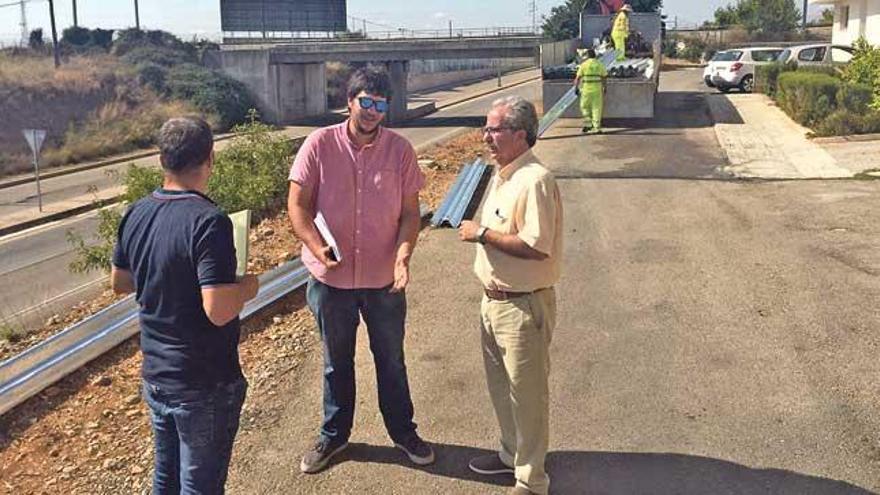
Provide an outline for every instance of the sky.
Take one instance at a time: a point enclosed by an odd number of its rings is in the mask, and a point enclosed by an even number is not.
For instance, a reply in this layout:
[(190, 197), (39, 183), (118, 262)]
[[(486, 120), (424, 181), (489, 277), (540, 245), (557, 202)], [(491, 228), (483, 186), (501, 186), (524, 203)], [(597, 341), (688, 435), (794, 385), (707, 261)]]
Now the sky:
[[(531, 0), (424, 0), (417, 2), (410, 0), (348, 0), (348, 15), (376, 23), (367, 25), (368, 32), (401, 28), (412, 29), (448, 29), (450, 20), (454, 28), (514, 27), (532, 26)], [(147, 29), (161, 29), (170, 31), (186, 39), (195, 37), (220, 39), (219, 0), (139, 0), (141, 27)], [(80, 26), (86, 27), (121, 28), (134, 26), (134, 0), (76, 0)], [(680, 26), (693, 26), (713, 17), (714, 10), (734, 0), (665, 0), (663, 10), (671, 24), (677, 19)], [(17, 0), (0, 0), (0, 44), (11, 44), (21, 38), (21, 15), (19, 5), (13, 5)], [(28, 29), (43, 27), (46, 40), (50, 39), (50, 32), (48, 0), (29, 0), (26, 5)], [(73, 0), (55, 0), (56, 20), (59, 32), (73, 23), (72, 10)], [(555, 6), (563, 4), (565, 0), (537, 0), (538, 23)], [(351, 29), (360, 29), (363, 22), (349, 20)]]

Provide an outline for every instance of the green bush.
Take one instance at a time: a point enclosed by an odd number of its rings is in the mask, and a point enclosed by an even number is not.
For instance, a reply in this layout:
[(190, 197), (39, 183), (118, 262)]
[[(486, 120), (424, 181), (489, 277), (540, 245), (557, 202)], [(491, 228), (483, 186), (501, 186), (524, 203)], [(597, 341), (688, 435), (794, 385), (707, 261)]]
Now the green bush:
[(187, 100), (204, 112), (219, 116), (219, 124), (222, 129), (227, 129), (236, 124), (244, 121), (248, 111), (256, 106), (246, 87), (241, 83), (217, 71), (193, 64), (184, 64), (173, 68), (169, 70), (165, 83), (167, 90), (167, 95), (173, 98)]
[(844, 110), (862, 115), (868, 112), (872, 99), (872, 89), (869, 85), (855, 83), (857, 84), (842, 84), (839, 89), (836, 95), (836, 103), (838, 108)]
[(113, 42), (112, 53), (118, 56), (122, 56), (133, 50), (144, 47), (151, 48), (165, 48), (177, 51), (186, 52), (194, 56), (196, 55), (197, 49), (194, 45), (186, 43), (170, 33), (158, 30), (150, 31), (140, 30), (133, 28), (119, 31), (117, 39)]
[(880, 110), (880, 47), (874, 47), (868, 43), (864, 37), (860, 37), (853, 45), (855, 50), (853, 58), (843, 71), (843, 78), (850, 83), (864, 84), (873, 87), (873, 94), (871, 106), (875, 109)]
[(778, 76), (784, 72), (789, 72), (797, 69), (797, 65), (792, 63), (773, 62), (773, 63), (762, 65), (756, 65), (755, 72), (756, 91), (772, 96), (776, 94), (777, 90)]
[(777, 101), (780, 107), (792, 118), (799, 123), (808, 127), (813, 127), (831, 114), (836, 109), (836, 98), (842, 84), (840, 80), (826, 74), (798, 71), (781, 73), (778, 78), (778, 86)]
[[(272, 128), (257, 121), (255, 111), (250, 111), (249, 122), (234, 129), (237, 135), (225, 149), (216, 153), (213, 173), (208, 183), (208, 194), (224, 212), (230, 212), (251, 208), (257, 215), (268, 215), (283, 204), (287, 187), (287, 172), (295, 150), (291, 143), (286, 137), (270, 133)], [(160, 168), (130, 166), (123, 174), (114, 176), (123, 185), (122, 205), (99, 210), (99, 222), (95, 244), (88, 243), (80, 234), (68, 232), (68, 241), (74, 248), (75, 258), (68, 268), (75, 273), (82, 273), (94, 270), (108, 270), (124, 207), (148, 195), (162, 184), (163, 173)]]
[(861, 134), (876, 133), (880, 133), (880, 111), (871, 110), (865, 113), (856, 113), (852, 111), (844, 109), (838, 109), (821, 122), (815, 129), (816, 136), (835, 136)]
[(679, 56), (693, 62), (700, 62), (703, 58), (708, 46), (707, 43), (700, 39), (696, 38), (689, 38), (684, 41), (684, 48), (679, 52)]
[(60, 41), (65, 50), (70, 51), (79, 52), (86, 51), (97, 48), (105, 51), (109, 50), (112, 44), (113, 30), (107, 30), (98, 28), (92, 29), (76, 26), (72, 26), (65, 29), (62, 33), (62, 37)]
[(165, 67), (171, 67), (182, 64), (198, 62), (195, 55), (187, 51), (177, 50), (167, 48), (142, 46), (132, 49), (119, 58), (125, 63), (136, 66), (143, 64), (153, 64)]
[(287, 188), (288, 170), (294, 151), (290, 141), (285, 137), (272, 134), (270, 127), (257, 121), (255, 112), (251, 110), (249, 123), (237, 127), (233, 130), (237, 135), (229, 146), (216, 155), (213, 174), (208, 185), (209, 194), (225, 212), (233, 212), (245, 209), (253, 210), (257, 214), (265, 214), (283, 202)]
[(141, 84), (149, 87), (160, 94), (164, 94), (167, 90), (166, 83), (168, 71), (165, 67), (152, 63), (144, 63), (135, 67), (138, 81)]

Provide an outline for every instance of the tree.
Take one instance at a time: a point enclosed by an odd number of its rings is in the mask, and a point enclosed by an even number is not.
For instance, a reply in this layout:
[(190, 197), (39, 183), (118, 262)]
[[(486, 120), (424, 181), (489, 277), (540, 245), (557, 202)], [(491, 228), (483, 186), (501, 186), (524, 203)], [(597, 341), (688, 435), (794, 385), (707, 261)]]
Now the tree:
[[(580, 27), (580, 13), (587, 7), (598, 7), (598, 0), (565, 0), (564, 4), (552, 8), (549, 16), (544, 16), (542, 28), (545, 36), (557, 41), (579, 37)], [(662, 0), (630, 0), (630, 4), (635, 12), (657, 12), (662, 6)]]
[(739, 0), (735, 3), (716, 9), (714, 22), (705, 24), (709, 27), (725, 28), (734, 25), (741, 25), (750, 33), (759, 38), (770, 38), (794, 31), (798, 26), (801, 16), (801, 12), (796, 6), (794, 0)]
[(716, 10), (714, 15), (715, 19), (714, 24), (717, 27), (728, 27), (739, 23), (739, 5), (729, 5), (725, 7), (720, 7)]
[(822, 11), (821, 16), (821, 23), (824, 25), (829, 25), (833, 24), (834, 20), (834, 8), (827, 8)]
[(795, 4), (794, 0), (740, 0), (738, 7), (738, 14), (740, 22), (750, 34), (756, 35), (760, 38), (769, 38), (792, 32), (797, 29), (801, 17), (801, 13)]

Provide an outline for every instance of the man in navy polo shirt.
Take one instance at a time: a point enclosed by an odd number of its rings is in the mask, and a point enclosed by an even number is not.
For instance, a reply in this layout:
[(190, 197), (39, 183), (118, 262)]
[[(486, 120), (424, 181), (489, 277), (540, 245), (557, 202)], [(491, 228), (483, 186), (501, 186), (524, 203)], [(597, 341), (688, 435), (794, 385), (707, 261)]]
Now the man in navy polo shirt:
[(121, 222), (112, 262), (111, 285), (117, 293), (135, 292), (140, 309), (143, 393), (151, 412), (155, 446), (154, 494), (223, 494), (232, 448), (247, 387), (239, 362), (238, 349), (240, 327), (238, 316), (245, 302), (256, 295), (259, 283), (253, 274), (236, 281), (236, 261), (231, 220), (204, 194), (213, 168), (213, 138), (209, 125), (197, 118), (173, 118), (163, 125), (159, 134), (160, 161), (164, 170), (164, 186), (130, 206)]

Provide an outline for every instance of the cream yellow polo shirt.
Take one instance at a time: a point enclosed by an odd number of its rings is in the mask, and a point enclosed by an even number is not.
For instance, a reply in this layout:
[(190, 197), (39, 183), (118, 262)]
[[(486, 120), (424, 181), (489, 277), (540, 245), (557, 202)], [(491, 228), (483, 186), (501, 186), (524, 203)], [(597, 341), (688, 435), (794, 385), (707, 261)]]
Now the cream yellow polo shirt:
[(541, 260), (528, 260), (509, 255), (489, 245), (477, 244), (476, 251), (475, 272), (485, 288), (511, 292), (529, 292), (553, 286), (559, 279), (562, 253), (563, 213), (559, 189), (552, 175), (529, 150), (524, 153), (502, 170), (496, 172), (489, 186), (488, 195), (482, 209), (481, 225), (504, 234), (515, 234), (527, 244), (538, 251), (547, 254), (548, 258)]

